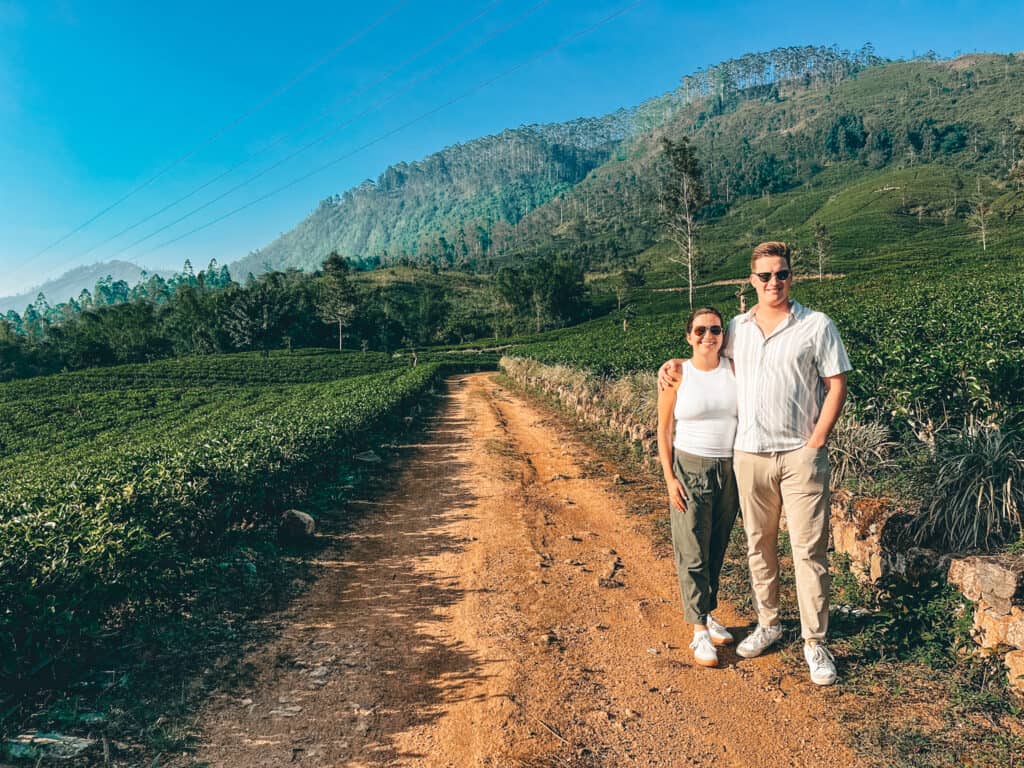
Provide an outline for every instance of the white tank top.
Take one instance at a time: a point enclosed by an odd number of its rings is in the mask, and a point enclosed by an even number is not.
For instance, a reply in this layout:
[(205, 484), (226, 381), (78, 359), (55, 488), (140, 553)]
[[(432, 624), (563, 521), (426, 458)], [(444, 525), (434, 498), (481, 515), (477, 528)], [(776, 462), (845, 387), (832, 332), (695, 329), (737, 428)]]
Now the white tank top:
[(737, 424), (737, 390), (734, 376), (728, 359), (721, 357), (718, 368), (711, 371), (702, 371), (693, 366), (690, 360), (683, 361), (682, 381), (677, 393), (674, 412), (675, 420), (674, 448), (684, 452), (703, 457), (732, 457)]

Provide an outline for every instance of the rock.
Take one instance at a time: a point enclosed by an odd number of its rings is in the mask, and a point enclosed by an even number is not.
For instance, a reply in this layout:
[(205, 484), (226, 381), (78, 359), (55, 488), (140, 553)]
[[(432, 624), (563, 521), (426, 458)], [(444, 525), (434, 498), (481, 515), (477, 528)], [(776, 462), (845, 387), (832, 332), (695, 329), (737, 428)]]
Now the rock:
[(299, 543), (306, 542), (315, 535), (316, 524), (313, 516), (299, 510), (289, 509), (282, 513), (278, 531), (278, 537), (281, 542)]
[(360, 461), (370, 463), (378, 463), (382, 461), (381, 457), (371, 450), (367, 450), (358, 454), (354, 455), (353, 459)]
[(1000, 646), (1010, 646), (1017, 649), (1024, 649), (1024, 609), (1012, 605), (1010, 613), (1003, 614), (989, 606), (983, 600), (978, 602), (974, 616), (974, 635), (978, 644), (987, 649), (994, 649)]
[(1024, 604), (1024, 555), (1002, 555), (1000, 556), (975, 556), (953, 559), (950, 563), (947, 579), (950, 583), (958, 587), (969, 600), (976, 602), (982, 600), (993, 610), (1000, 614), (1010, 614), (1014, 604)]
[(903, 539), (905, 529), (911, 518), (906, 514), (894, 511), (884, 499), (853, 499), (847, 494), (837, 493), (831, 511), (831, 546), (836, 552), (848, 555), (851, 561), (851, 572), (861, 581), (875, 584), (888, 579), (915, 580), (942, 567), (943, 562), (940, 553), (926, 548), (908, 547)]
[(1021, 695), (1024, 695), (1024, 650), (1015, 650), (1006, 654), (1005, 661), (1008, 671), (1008, 677), (1009, 687)]
[(5, 742), (5, 752), (10, 759), (19, 759), (36, 760), (40, 763), (47, 759), (60, 760), (67, 760), (77, 758), (97, 745), (96, 740), (53, 733), (38, 732), (33, 734), (22, 734)]

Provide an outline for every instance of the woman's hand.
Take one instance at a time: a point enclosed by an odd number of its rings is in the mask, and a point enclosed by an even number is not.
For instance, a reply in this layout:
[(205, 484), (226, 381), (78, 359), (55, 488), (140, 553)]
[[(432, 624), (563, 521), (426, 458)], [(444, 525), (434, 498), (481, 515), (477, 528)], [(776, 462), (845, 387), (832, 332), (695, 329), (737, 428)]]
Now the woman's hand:
[(665, 362), (658, 371), (658, 380), (659, 392), (675, 387), (680, 383), (682, 376), (682, 359), (672, 359)]
[(680, 511), (686, 511), (686, 494), (684, 486), (680, 483), (678, 479), (673, 476), (671, 479), (666, 479), (667, 490), (670, 504)]

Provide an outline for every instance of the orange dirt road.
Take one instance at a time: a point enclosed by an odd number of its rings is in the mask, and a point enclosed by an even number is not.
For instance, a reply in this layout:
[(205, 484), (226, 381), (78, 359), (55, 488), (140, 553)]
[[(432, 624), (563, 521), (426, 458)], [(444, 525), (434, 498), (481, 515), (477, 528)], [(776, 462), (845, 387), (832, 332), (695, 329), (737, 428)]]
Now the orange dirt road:
[[(424, 444), (404, 447), (404, 465), (395, 467), (390, 492), (359, 504), (365, 515), (322, 557), (323, 576), (274, 622), (283, 628), (275, 640), (247, 654), (256, 679), (248, 690), (216, 695), (200, 718), (202, 741), (196, 759), (212, 766), (377, 766), (539, 768), (550, 766), (854, 766), (833, 712), (836, 694), (784, 673), (776, 654), (747, 662), (726, 649), (718, 670), (694, 666), (679, 605), (672, 558), (657, 555), (647, 519), (627, 513), (629, 490), (598, 469), (599, 459), (556, 417), (501, 386), (493, 373), (450, 379)], [(753, 620), (722, 606), (717, 617), (743, 635)]]

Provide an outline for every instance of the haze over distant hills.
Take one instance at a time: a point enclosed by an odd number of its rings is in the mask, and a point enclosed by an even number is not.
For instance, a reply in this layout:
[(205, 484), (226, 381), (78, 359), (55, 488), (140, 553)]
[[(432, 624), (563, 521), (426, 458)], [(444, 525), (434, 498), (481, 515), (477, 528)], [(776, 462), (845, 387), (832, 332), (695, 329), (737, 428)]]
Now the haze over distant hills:
[(54, 305), (77, 297), (84, 288), (91, 292), (96, 282), (110, 276), (114, 281), (123, 280), (131, 285), (135, 284), (146, 274), (160, 274), (168, 277), (169, 271), (147, 270), (131, 262), (115, 260), (77, 267), (52, 280), (47, 281), (35, 288), (16, 295), (0, 297), (0, 314), (13, 310), (20, 313), (42, 293), (50, 304)]

